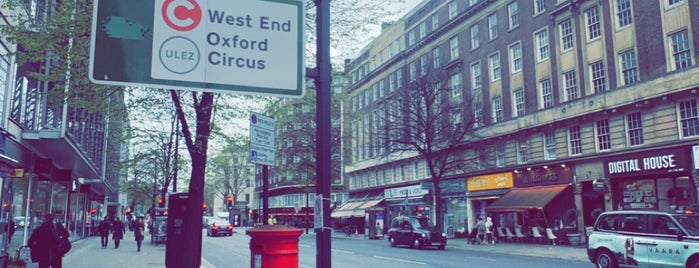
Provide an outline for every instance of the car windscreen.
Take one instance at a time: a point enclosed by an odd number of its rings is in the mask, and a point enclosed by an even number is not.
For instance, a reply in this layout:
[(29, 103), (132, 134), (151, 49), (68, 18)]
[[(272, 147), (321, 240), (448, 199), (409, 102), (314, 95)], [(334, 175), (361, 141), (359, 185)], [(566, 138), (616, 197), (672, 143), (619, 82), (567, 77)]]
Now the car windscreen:
[(674, 216), (679, 222), (687, 231), (691, 236), (699, 236), (699, 215), (677, 214), (679, 215), (674, 215)]
[(428, 218), (411, 218), (411, 225), (424, 229), (429, 229), (433, 227), (435, 227), (434, 226)]

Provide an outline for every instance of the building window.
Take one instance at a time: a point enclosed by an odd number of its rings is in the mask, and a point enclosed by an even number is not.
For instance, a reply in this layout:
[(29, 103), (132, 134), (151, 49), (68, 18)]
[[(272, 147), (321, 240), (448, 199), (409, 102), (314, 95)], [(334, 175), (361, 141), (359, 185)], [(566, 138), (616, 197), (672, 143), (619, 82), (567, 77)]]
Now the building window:
[(473, 128), (478, 128), (482, 126), (483, 126), (483, 106), (480, 100), (476, 100), (478, 101), (474, 101), (474, 105), (472, 106), (473, 112), (473, 120), (474, 120), (473, 124)]
[(480, 62), (476, 62), (471, 65), (471, 77), (472, 87), (473, 89), (477, 89), (481, 88), (482, 84), (481, 77), (481, 67)]
[(539, 82), (539, 86), (541, 93), (542, 98), (543, 108), (549, 108), (554, 106), (554, 102), (552, 86), (551, 81), (550, 79), (544, 79)]
[(674, 70), (686, 68), (691, 65), (691, 58), (690, 43), (687, 30), (683, 30), (683, 31), (670, 35), (670, 39), (672, 44), (672, 49), (674, 64)]
[(416, 31), (412, 30), (408, 32), (408, 46), (412, 46), (414, 45), (416, 41), (415, 36), (415, 32)]
[(497, 23), (497, 14), (495, 13), (492, 14), (488, 16), (489, 33), (489, 37), (491, 40), (497, 38), (498, 34)]
[(535, 15), (538, 14), (543, 13), (545, 10), (545, 0), (533, 0), (534, 2), (534, 7)]
[(420, 72), (421, 76), (425, 76), (427, 73), (427, 63), (428, 57), (427, 59), (427, 54), (425, 54), (421, 56), (420, 61)]
[(668, 5), (671, 6), (679, 3), (683, 1), (684, 0), (668, 0)]
[(577, 99), (577, 82), (576, 75), (575, 71), (571, 71), (564, 73), (565, 89), (567, 100), (567, 101), (571, 101)]
[(629, 142), (630, 146), (638, 145), (642, 145), (644, 142), (642, 118), (641, 112), (635, 112), (627, 115), (627, 127)]
[(456, 73), (452, 75), (451, 76), (449, 81), (451, 92), (452, 92), (452, 96), (457, 96), (461, 95), (462, 89), (462, 80), (461, 73)]
[(606, 85), (604, 67), (603, 61), (598, 61), (590, 64), (590, 71), (591, 81), (593, 88), (595, 94), (604, 92), (606, 89)]
[(517, 27), (519, 24), (518, 5), (518, 1), (517, 3), (516, 1), (509, 4), (508, 7), (509, 21), (509, 25), (510, 29)]
[(681, 126), (682, 137), (690, 137), (699, 135), (699, 112), (696, 100), (681, 101), (678, 106)]
[(396, 72), (397, 87), (400, 88), (403, 86), (403, 74), (402, 69), (398, 69)]
[(555, 131), (545, 131), (543, 137), (544, 139), (545, 159), (549, 160), (552, 159), (556, 159), (556, 146), (555, 135)]
[(479, 0), (469, 0), (469, 6), (471, 6), (475, 5), (478, 1)]
[(385, 84), (385, 80), (380, 80), (379, 83), (379, 98), (383, 98), (386, 94)]
[(622, 52), (619, 56), (620, 60), (620, 64), (622, 68), (623, 85), (627, 85), (635, 83), (639, 80), (635, 52), (634, 50), (627, 50), (629, 51)]
[(501, 167), (505, 166), (505, 147), (503, 143), (499, 143), (495, 145), (495, 153), (496, 167)]
[(536, 33), (535, 34), (535, 40), (537, 48), (536, 55), (537, 53), (537, 61), (540, 62), (548, 59), (549, 57), (549, 41), (547, 28)]
[(458, 1), (454, 0), (450, 2), (448, 6), (449, 16), (449, 18), (450, 20), (456, 17), (458, 11), (457, 8), (457, 2)]
[(580, 155), (582, 152), (582, 143), (581, 138), (580, 127), (578, 126), (568, 127), (568, 133), (569, 145), (570, 155)]
[[(7, 101), (11, 98), (6, 97), (5, 88), (8, 87), (8, 78), (10, 70), (10, 65), (9, 60), (7, 55), (9, 51), (5, 47), (0, 44), (0, 107), (4, 107), (0, 109), (0, 118), (5, 119), (5, 115), (4, 108), (7, 104)], [(3, 151), (5, 150), (4, 146), (0, 146)]]
[(527, 138), (525, 137), (523, 138), (519, 138), (517, 141), (517, 160), (519, 164), (527, 163), (528, 161), (528, 151)]
[(475, 49), (479, 47), (479, 31), (478, 24), (477, 24), (470, 27), (471, 39), (471, 49)]
[(432, 52), (433, 62), (433, 67), (434, 69), (438, 69), (441, 65), (440, 60), (440, 49), (439, 47), (435, 47)]
[(611, 137), (609, 127), (609, 119), (604, 119), (595, 122), (596, 129), (595, 127), (597, 141), (598, 151), (602, 151), (611, 149)]
[(601, 30), (599, 12), (599, 6), (595, 6), (585, 11), (586, 20), (587, 24), (588, 40), (593, 40), (597, 38), (601, 35)]
[(513, 92), (514, 105), (515, 109), (515, 116), (520, 116), (524, 115), (525, 111), (525, 108), (524, 93), (523, 89), (518, 89)]
[(450, 41), (450, 60), (456, 60), (459, 56), (459, 49), (458, 44), (459, 46), (458, 37), (454, 36), (456, 37), (451, 38)]
[(522, 56), (521, 43), (517, 42), (519, 43), (514, 44), (509, 47), (510, 53), (510, 57), (511, 73), (513, 74), (518, 72), (522, 70)]
[(417, 69), (416, 62), (414, 61), (409, 63), (409, 81), (412, 82), (416, 80), (417, 73)]
[(431, 18), (432, 24), (432, 31), (434, 31), (439, 28), (440, 24), (439, 23), (439, 17), (436, 13), (434, 16), (433, 14)]
[(561, 40), (562, 51), (566, 51), (572, 49), (574, 44), (573, 41), (573, 37), (572, 24), (571, 19), (568, 19), (559, 24), (559, 25)]
[(618, 25), (619, 28), (629, 25), (632, 23), (631, 7), (631, 1), (629, 0), (615, 0), (616, 2), (616, 6)]
[(425, 38), (427, 30), (426, 20), (419, 24), (419, 38), (420, 40), (424, 38)]
[(493, 123), (501, 122), (504, 118), (502, 103), (502, 97), (494, 97), (492, 101), (492, 119)]
[(500, 70), (500, 59), (499, 52), (489, 56), (490, 69), (490, 73), (491, 81), (496, 81), (500, 80), (501, 75)]
[(389, 76), (389, 91), (392, 92), (396, 89), (396, 83), (395, 74), (393, 73), (392, 72)]

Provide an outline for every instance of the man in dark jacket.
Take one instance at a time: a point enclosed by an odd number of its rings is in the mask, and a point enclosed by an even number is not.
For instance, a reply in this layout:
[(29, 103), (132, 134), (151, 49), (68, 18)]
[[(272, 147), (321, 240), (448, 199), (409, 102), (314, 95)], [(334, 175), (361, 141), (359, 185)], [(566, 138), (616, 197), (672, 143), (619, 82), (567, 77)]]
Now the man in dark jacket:
[(68, 231), (59, 223), (54, 224), (52, 215), (46, 215), (41, 226), (40, 226), (32, 232), (27, 244), (31, 250), (31, 260), (34, 262), (38, 262), (40, 268), (62, 268), (62, 259), (63, 255), (57, 253), (54, 247), (56, 243), (54, 240), (54, 232), (58, 234), (59, 236), (68, 237), (69, 235)]
[(98, 230), (100, 234), (101, 240), (101, 244), (102, 248), (106, 248), (108, 244), (109, 236), (109, 234), (112, 228), (110, 221), (109, 223), (109, 218), (105, 216), (103, 221), (101, 221), (98, 227)]

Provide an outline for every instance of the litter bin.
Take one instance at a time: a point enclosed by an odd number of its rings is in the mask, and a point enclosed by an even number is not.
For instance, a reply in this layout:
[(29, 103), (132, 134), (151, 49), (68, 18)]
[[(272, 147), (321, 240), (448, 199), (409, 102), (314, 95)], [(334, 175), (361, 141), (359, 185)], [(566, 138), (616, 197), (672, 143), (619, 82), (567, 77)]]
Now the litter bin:
[(273, 268), (277, 267), (294, 268), (298, 268), (298, 258), (299, 246), (298, 248), (299, 237), (304, 230), (298, 228), (281, 225), (262, 225), (247, 230), (246, 234), (251, 237), (250, 243), (251, 257), (251, 268)]

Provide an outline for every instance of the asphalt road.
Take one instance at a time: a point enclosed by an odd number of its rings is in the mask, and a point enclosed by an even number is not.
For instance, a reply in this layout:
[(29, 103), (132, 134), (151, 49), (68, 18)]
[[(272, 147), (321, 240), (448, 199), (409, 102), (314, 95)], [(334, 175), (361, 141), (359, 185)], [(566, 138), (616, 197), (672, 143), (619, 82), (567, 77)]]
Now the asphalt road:
[[(562, 267), (573, 268), (581, 267), (590, 268), (595, 266), (589, 262), (552, 258), (514, 255), (448, 246), (445, 250), (429, 249), (418, 250), (405, 247), (391, 248), (385, 240), (378, 240), (332, 239), (332, 267), (337, 268), (384, 268), (388, 267), (417, 268), (484, 267), (495, 268), (526, 267), (549, 268), (558, 268)], [(242, 231), (236, 233), (231, 237), (203, 237), (202, 257), (215, 267), (250, 267), (249, 237)], [(305, 268), (316, 267), (315, 236), (301, 235), (299, 243), (299, 268)]]

